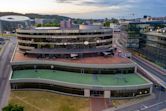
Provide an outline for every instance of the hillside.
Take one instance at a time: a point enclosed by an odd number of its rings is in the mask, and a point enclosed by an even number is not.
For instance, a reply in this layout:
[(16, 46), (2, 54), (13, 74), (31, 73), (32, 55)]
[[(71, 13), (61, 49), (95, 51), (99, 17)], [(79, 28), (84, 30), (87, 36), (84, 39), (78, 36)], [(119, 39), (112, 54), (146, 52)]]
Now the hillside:
[(58, 21), (66, 19), (69, 19), (69, 17), (62, 16), (56, 15), (44, 15), (32, 13), (23, 14), (19, 13), (11, 12), (0, 12), (0, 16), (13, 15), (21, 15), (26, 16), (32, 19), (37, 18), (51, 19), (56, 19), (54, 20)]

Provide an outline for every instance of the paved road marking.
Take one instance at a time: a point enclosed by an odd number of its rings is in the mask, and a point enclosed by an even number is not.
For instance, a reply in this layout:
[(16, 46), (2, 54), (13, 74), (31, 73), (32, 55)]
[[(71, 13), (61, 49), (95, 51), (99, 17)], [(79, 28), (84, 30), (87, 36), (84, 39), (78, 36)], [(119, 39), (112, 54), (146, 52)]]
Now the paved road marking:
[(157, 106), (161, 104), (166, 103), (166, 100), (155, 104), (153, 104), (149, 106), (142, 105), (145, 107), (143, 108), (142, 108), (139, 110), (134, 110), (137, 111), (141, 111), (151, 108), (155, 106)]

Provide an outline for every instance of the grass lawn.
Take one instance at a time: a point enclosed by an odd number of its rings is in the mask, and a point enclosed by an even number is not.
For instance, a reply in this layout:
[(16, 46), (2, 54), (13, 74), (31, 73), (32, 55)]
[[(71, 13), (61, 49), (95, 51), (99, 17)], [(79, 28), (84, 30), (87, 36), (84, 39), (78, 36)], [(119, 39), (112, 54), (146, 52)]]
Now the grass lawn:
[(53, 93), (41, 91), (12, 91), (10, 97), (9, 103), (13, 104), (17, 104), (23, 106), (25, 109), (25, 111), (90, 111), (90, 103), (89, 99), (76, 97), (61, 95)]
[(1, 37), (15, 37), (17, 35), (15, 34), (0, 34)]

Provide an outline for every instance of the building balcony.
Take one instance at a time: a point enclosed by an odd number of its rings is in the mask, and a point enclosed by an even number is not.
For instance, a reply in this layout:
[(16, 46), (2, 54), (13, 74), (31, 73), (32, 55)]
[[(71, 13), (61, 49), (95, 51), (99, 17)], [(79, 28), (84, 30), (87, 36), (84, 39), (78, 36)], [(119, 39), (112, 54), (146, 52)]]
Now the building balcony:
[(102, 34), (98, 35), (100, 34), (86, 35), (54, 35), (56, 36), (48, 35), (31, 35), (17, 34), (17, 37), (28, 38), (88, 38), (95, 37), (93, 38), (99, 37), (103, 37), (113, 35), (111, 34)]
[[(36, 42), (28, 40), (18, 40), (18, 43), (33, 44), (37, 44), (44, 45), (83, 45), (86, 43), (82, 42), (54, 42), (56, 43), (50, 42)], [(88, 44), (95, 44), (104, 43), (111, 42), (112, 41), (112, 37), (111, 39), (99, 40), (95, 42), (88, 42)]]

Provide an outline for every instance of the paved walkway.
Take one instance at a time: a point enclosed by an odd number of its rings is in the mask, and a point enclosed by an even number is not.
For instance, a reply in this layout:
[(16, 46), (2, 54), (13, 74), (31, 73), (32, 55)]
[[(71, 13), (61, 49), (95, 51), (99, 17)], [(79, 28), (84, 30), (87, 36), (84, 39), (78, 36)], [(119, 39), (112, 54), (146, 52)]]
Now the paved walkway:
[(108, 100), (110, 99), (98, 98), (92, 98), (90, 99), (91, 107), (91, 111), (103, 111), (103, 110), (111, 107), (112, 106), (110, 101)]

